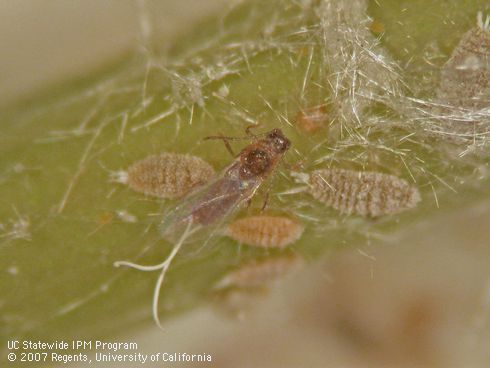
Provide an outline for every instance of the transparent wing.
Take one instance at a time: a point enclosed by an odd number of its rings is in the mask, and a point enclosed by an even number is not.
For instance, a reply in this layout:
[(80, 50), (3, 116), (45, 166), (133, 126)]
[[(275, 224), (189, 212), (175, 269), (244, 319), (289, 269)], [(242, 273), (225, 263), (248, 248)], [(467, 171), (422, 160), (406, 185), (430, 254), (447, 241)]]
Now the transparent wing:
[(260, 185), (262, 180), (260, 178), (256, 178), (245, 180), (240, 180), (238, 171), (240, 163), (236, 162), (223, 170), (223, 173), (209, 183), (199, 188), (182, 199), (182, 203), (164, 216), (163, 220), (160, 226), (160, 232), (163, 238), (168, 241), (174, 243), (182, 234), (186, 229), (189, 223), (191, 223), (191, 234), (184, 242), (190, 242), (201, 240), (205, 237), (209, 239), (211, 235), (215, 234), (226, 219), (241, 205), (252, 197)]

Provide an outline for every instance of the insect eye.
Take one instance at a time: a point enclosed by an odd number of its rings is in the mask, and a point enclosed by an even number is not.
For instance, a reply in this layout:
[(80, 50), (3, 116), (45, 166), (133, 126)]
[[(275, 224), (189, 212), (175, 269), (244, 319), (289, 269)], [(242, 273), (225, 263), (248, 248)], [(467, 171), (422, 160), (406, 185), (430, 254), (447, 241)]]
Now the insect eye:
[(275, 152), (281, 153), (286, 151), (289, 147), (290, 146), (290, 142), (283, 134), (279, 129), (273, 129), (267, 136), (268, 140), (270, 141)]
[(279, 137), (278, 135), (273, 141), (273, 147), (275, 151), (280, 153), (284, 152), (288, 149), (290, 145), (290, 141), (284, 137)]

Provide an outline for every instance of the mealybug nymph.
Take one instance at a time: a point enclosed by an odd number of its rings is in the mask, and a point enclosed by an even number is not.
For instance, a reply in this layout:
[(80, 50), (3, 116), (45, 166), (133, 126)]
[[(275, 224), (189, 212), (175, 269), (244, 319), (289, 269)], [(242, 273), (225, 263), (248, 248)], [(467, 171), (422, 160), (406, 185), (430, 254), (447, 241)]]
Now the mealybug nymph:
[(332, 168), (315, 170), (310, 174), (295, 174), (308, 184), (310, 194), (321, 203), (338, 210), (343, 214), (349, 215), (354, 214), (369, 217), (376, 217), (398, 213), (415, 207), (421, 199), (418, 189), (399, 177), (383, 173), (364, 171), (358, 171)]
[(238, 268), (225, 275), (215, 286), (215, 289), (223, 289), (232, 287), (247, 288), (252, 288), (265, 286), (270, 282), (274, 281), (300, 268), (304, 265), (304, 260), (296, 254), (288, 254), (280, 257), (274, 257), (251, 261), (242, 265)]
[(136, 162), (129, 167), (127, 171), (116, 172), (116, 181), (127, 185), (132, 189), (138, 192), (148, 195), (171, 199), (182, 197), (193, 188), (207, 182), (214, 176), (215, 172), (210, 164), (198, 157), (186, 154), (168, 153), (162, 153), (158, 155), (153, 155)]
[(242, 218), (235, 221), (228, 225), (224, 232), (224, 234), (239, 242), (253, 246), (269, 248), (283, 248), (299, 239), (303, 232), (304, 228), (297, 220), (283, 216), (273, 216), (259, 215)]

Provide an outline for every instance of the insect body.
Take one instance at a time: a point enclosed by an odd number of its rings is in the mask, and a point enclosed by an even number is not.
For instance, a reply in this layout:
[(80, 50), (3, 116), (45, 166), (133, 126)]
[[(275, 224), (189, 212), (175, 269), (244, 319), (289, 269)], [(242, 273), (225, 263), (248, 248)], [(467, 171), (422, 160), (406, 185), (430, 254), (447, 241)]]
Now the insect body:
[[(478, 14), (478, 26), (473, 28), (466, 33), (454, 50), (450, 58), (444, 65), (441, 72), (441, 81), (437, 92), (437, 96), (440, 101), (445, 104), (451, 104), (457, 107), (473, 110), (486, 109), (489, 104), (488, 102), (490, 95), (490, 15), (483, 19), (483, 15), (480, 11)], [(464, 123), (454, 124), (462, 126), (469, 125)]]
[(281, 216), (270, 216), (260, 215), (247, 217), (234, 221), (226, 227), (224, 234), (238, 241), (248, 245), (267, 248), (283, 248), (291, 244), (300, 238), (303, 232), (304, 228), (299, 222), (292, 218)]
[(244, 264), (235, 270), (229, 273), (216, 284), (214, 288), (217, 289), (221, 289), (233, 287), (250, 288), (264, 286), (268, 283), (288, 274), (289, 273), (300, 268), (304, 264), (304, 260), (296, 254), (288, 254), (280, 257), (273, 257), (260, 260), (255, 260)]
[(325, 105), (317, 106), (303, 109), (297, 114), (296, 119), (296, 123), (298, 127), (302, 130), (307, 133), (313, 133), (325, 126), (328, 118), (328, 114)]
[(195, 225), (200, 228), (209, 226), (223, 220), (238, 206), (251, 199), (260, 185), (274, 170), (283, 155), (290, 148), (290, 142), (278, 128), (266, 133), (265, 138), (257, 140), (242, 150), (235, 161), (225, 169), (220, 176), (206, 186), (185, 197), (182, 205), (178, 207), (165, 218), (161, 226), (162, 237), (170, 241), (176, 241), (175, 235), (182, 233), (188, 223)]
[(163, 198), (173, 199), (182, 197), (193, 188), (210, 180), (215, 175), (213, 167), (200, 158), (186, 154), (181, 154), (165, 152), (158, 155), (152, 155), (131, 165), (127, 171), (116, 172), (116, 181), (127, 185), (132, 189), (138, 192)]
[(338, 210), (343, 214), (349, 215), (354, 214), (372, 218), (398, 213), (415, 207), (421, 199), (418, 189), (402, 179), (392, 175), (382, 173), (331, 168), (315, 170), (310, 174), (293, 174), (299, 179), (307, 183), (310, 194), (321, 203)]
[(158, 303), (159, 291), (164, 279), (166, 272), (175, 256), (183, 244), (189, 241), (202, 230), (220, 223), (239, 206), (251, 199), (263, 181), (273, 172), (283, 155), (290, 148), (290, 142), (280, 129), (273, 129), (260, 139), (256, 137), (252, 143), (243, 149), (235, 160), (215, 180), (184, 197), (181, 205), (177, 207), (165, 217), (160, 227), (161, 234), (163, 238), (175, 244), (171, 252), (163, 263), (153, 266), (143, 266), (128, 262), (120, 261), (115, 263), (116, 267), (123, 265), (145, 271), (151, 271), (162, 270), (155, 286), (153, 302), (153, 316), (156, 323), (161, 328), (158, 316)]

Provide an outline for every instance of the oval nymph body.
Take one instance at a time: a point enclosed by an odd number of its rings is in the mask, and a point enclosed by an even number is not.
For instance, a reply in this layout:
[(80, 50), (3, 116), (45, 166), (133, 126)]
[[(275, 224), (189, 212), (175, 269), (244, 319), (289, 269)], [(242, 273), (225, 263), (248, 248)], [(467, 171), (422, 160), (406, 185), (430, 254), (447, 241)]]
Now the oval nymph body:
[(191, 190), (191, 189), (208, 181), (215, 175), (215, 171), (210, 164), (198, 157), (186, 154), (168, 153), (162, 153), (158, 155), (153, 155), (137, 162), (130, 166), (126, 174), (125, 183), (132, 189), (138, 192), (162, 198), (172, 199), (181, 197)]
[(309, 178), (310, 193), (319, 201), (338, 210), (343, 214), (355, 214), (368, 217), (376, 217), (398, 213), (416, 206), (420, 200), (419, 190), (403, 179), (393, 175), (376, 172), (334, 169), (321, 169), (313, 171)]
[(283, 248), (293, 243), (300, 238), (303, 232), (304, 228), (297, 220), (282, 216), (273, 216), (259, 215), (257, 216), (251, 216), (236, 220), (227, 226), (224, 233), (231, 238), (242, 243), (253, 246), (269, 248)]

